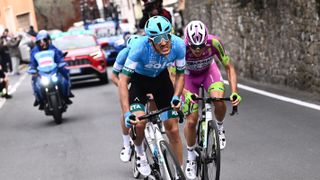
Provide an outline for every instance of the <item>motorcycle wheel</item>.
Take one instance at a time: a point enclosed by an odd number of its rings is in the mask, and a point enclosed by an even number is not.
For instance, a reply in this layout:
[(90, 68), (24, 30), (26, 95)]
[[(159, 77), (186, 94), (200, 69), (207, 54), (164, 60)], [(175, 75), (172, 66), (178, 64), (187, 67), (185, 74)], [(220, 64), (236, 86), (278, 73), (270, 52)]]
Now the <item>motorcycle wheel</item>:
[(58, 98), (57, 96), (50, 96), (51, 104), (52, 102), (52, 107), (53, 109), (52, 114), (54, 118), (55, 123), (57, 124), (61, 124), (62, 122), (62, 111), (59, 109)]

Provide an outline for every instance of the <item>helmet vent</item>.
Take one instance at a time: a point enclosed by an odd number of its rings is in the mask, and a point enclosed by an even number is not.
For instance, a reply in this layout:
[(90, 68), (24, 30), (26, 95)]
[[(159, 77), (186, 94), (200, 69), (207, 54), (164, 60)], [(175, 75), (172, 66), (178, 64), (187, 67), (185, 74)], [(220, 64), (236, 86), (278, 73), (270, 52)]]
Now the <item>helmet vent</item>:
[(168, 31), (170, 29), (169, 26), (165, 28), (165, 31)]
[(148, 29), (149, 22), (148, 20), (146, 26)]
[(157, 35), (158, 33), (155, 31), (150, 31), (151, 34), (153, 34)]
[(160, 23), (157, 23), (157, 25), (160, 31), (162, 31), (162, 28)]

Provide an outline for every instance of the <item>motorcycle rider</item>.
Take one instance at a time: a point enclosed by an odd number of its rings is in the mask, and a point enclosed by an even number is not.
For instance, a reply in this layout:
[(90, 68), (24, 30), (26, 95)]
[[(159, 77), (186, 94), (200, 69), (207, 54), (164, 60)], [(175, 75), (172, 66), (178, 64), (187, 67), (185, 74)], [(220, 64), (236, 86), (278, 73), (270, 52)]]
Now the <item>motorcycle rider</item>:
[(32, 75), (32, 85), (35, 97), (35, 101), (33, 105), (35, 106), (40, 105), (38, 109), (42, 110), (44, 109), (44, 105), (43, 100), (41, 94), (40, 88), (37, 82), (38, 76), (37, 71), (38, 73), (39, 65), (39, 59), (37, 59), (37, 54), (41, 52), (48, 51), (55, 53), (53, 57), (54, 63), (56, 63), (58, 68), (58, 72), (63, 76), (65, 80), (63, 84), (63, 89), (64, 99), (67, 105), (68, 104), (72, 104), (72, 100), (68, 99), (75, 96), (71, 93), (70, 87), (70, 83), (69, 70), (65, 68), (66, 63), (64, 61), (63, 57), (63, 53), (53, 45), (51, 43), (51, 39), (47, 31), (45, 30), (40, 30), (36, 37), (36, 46), (32, 49), (30, 59), (30, 67), (29, 71)]

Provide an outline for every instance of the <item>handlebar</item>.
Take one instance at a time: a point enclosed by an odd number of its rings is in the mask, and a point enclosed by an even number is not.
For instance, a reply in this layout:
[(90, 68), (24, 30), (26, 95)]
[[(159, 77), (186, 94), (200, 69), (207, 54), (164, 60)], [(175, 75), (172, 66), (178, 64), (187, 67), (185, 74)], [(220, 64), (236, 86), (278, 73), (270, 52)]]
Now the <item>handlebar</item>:
[[(155, 123), (154, 124), (159, 122), (159, 119), (155, 118), (153, 117), (155, 117), (166, 111), (173, 110), (173, 108), (171, 107), (168, 107), (161, 109), (142, 116), (138, 117), (139, 120), (147, 120), (149, 122)], [(131, 136), (132, 140), (135, 140), (136, 138), (136, 129), (135, 125), (132, 125), (131, 130)], [(183, 112), (179, 110), (180, 111), (177, 111), (179, 118), (179, 123), (183, 123), (183, 119), (184, 117)], [(133, 115), (132, 114), (129, 118), (132, 120), (135, 120), (135, 116)], [(177, 100), (172, 102), (174, 103), (172, 104), (176, 105), (180, 102)]]
[[(215, 98), (207, 97), (209, 98), (197, 97), (197, 96), (193, 94), (191, 97), (192, 100), (194, 101), (201, 100), (199, 101), (204, 101), (205, 103), (209, 103), (217, 101), (230, 101), (232, 100), (228, 97), (219, 98)], [(238, 114), (238, 106), (233, 106), (232, 111), (230, 114), (232, 116), (236, 114)], [(234, 96), (232, 97), (234, 101), (237, 97), (235, 96)]]

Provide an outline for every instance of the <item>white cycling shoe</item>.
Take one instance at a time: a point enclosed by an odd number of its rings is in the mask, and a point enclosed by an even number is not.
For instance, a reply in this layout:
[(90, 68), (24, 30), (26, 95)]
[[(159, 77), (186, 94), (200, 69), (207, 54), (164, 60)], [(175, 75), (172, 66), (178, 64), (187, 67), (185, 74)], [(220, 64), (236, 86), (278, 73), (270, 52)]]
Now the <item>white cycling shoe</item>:
[(149, 163), (148, 165), (148, 161), (145, 153), (145, 151), (142, 156), (138, 154), (136, 156), (136, 163), (138, 171), (144, 176), (146, 177), (150, 175), (151, 173), (151, 169)]
[(125, 162), (129, 162), (130, 160), (131, 155), (132, 151), (132, 150), (131, 146), (127, 147), (123, 147), (120, 153), (120, 157), (121, 161)]
[(220, 150), (223, 150), (226, 146), (226, 141), (225, 130), (221, 129), (222, 130), (218, 130), (220, 145)]
[(186, 177), (191, 180), (195, 179), (196, 177), (197, 168), (197, 164), (195, 160), (187, 160), (185, 172)]

